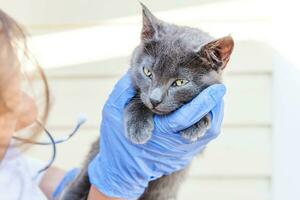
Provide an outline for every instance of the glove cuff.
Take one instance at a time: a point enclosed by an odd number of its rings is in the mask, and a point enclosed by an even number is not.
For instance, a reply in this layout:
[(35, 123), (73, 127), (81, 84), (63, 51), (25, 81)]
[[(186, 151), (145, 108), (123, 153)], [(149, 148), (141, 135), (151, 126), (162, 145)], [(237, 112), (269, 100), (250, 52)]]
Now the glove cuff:
[(91, 184), (93, 185), (100, 191), (105, 195), (109, 197), (124, 199), (129, 200), (134, 200), (138, 199), (139, 195), (140, 197), (144, 191), (146, 186), (144, 187), (138, 183), (129, 183), (129, 181), (124, 180), (129, 177), (124, 177), (124, 179), (119, 178), (120, 174), (113, 173), (113, 170), (111, 166), (108, 166), (106, 162), (103, 162), (99, 154), (94, 158), (94, 159), (89, 165), (88, 170), (89, 179)]

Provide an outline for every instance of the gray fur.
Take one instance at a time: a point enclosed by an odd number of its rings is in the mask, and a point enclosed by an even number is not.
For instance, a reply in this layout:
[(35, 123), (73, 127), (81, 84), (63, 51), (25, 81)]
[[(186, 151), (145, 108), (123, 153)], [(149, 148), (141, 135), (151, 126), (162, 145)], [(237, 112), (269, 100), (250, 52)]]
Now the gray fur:
[[(131, 62), (130, 75), (137, 94), (129, 103), (125, 109), (125, 133), (127, 137), (131, 142), (139, 144), (145, 143), (150, 139), (154, 127), (153, 120), (153, 114), (163, 115), (171, 113), (189, 101), (210, 85), (221, 82), (221, 74), (227, 63), (233, 48), (233, 39), (229, 36), (216, 40), (198, 29), (188, 27), (178, 26), (164, 22), (158, 19), (143, 5), (143, 26), (141, 36), (141, 43), (137, 46), (132, 55)], [(139, 199), (142, 200), (161, 200), (176, 199), (178, 189), (182, 179), (185, 175), (186, 169), (169, 175), (150, 182), (144, 193)], [(75, 181), (71, 184), (65, 192), (62, 199), (67, 200), (79, 200), (86, 199), (90, 185), (87, 174), (87, 167), (90, 160), (97, 154), (99, 149), (97, 140), (91, 151), (82, 171)], [(188, 140), (193, 142), (201, 138), (210, 126), (210, 115), (208, 114), (198, 122), (192, 126), (181, 132), (182, 136)], [(174, 87), (174, 81), (178, 79), (183, 79), (187, 81), (185, 85)], [(144, 71), (145, 67), (151, 74), (146, 75)]]
[(128, 139), (137, 144), (141, 144), (146, 142), (146, 141), (150, 139), (152, 131), (154, 127), (153, 118), (153, 112), (152, 112), (142, 103), (140, 98), (133, 98), (133, 100), (129, 103), (125, 109), (125, 120), (124, 120), (126, 125), (125, 128), (126, 128), (125, 133)]

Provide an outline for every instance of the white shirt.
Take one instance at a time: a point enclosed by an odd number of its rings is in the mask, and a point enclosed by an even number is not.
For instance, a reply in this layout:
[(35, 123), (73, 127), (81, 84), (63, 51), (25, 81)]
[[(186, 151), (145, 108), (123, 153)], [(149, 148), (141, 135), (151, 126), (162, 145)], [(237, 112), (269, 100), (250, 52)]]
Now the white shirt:
[(46, 196), (42, 192), (38, 186), (39, 180), (41, 176), (37, 177), (37, 171), (44, 166), (40, 162), (23, 157), (17, 149), (13, 148), (9, 148), (4, 158), (0, 163), (0, 200), (47, 200)]

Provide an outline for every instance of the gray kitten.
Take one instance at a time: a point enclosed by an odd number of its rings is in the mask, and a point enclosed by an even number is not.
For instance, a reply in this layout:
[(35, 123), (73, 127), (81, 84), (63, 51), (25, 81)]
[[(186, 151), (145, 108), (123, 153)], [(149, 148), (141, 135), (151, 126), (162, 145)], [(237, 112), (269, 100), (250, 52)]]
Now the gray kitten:
[[(221, 82), (221, 74), (226, 65), (229, 60), (234, 44), (233, 39), (229, 36), (215, 40), (207, 34), (197, 29), (170, 24), (157, 19), (143, 4), (143, 25), (141, 35), (141, 42), (138, 47), (134, 50), (131, 61), (131, 67), (129, 71), (137, 94), (129, 103), (125, 109), (125, 119), (126, 135), (129, 140), (134, 143), (141, 144), (145, 143), (150, 139), (153, 128), (153, 114), (164, 115), (170, 113), (189, 101), (209, 86)], [(139, 200), (161, 200), (176, 199), (176, 195), (179, 187), (180, 179), (184, 177), (186, 170), (182, 170), (150, 182), (148, 187)], [(80, 174), (64, 193), (63, 200), (72, 200), (87, 199), (87, 197), (90, 186), (87, 173), (87, 167), (89, 162), (99, 151), (98, 141), (96, 141)], [(197, 123), (181, 132), (181, 136), (192, 142), (201, 138), (210, 126), (210, 115), (208, 114)]]

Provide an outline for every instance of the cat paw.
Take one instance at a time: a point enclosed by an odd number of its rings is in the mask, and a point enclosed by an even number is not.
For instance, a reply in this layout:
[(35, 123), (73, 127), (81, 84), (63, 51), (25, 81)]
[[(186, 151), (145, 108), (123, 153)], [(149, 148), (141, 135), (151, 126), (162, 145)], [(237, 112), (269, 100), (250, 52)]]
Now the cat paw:
[(192, 142), (196, 142), (198, 139), (202, 138), (207, 131), (210, 127), (210, 121), (206, 119), (201, 119), (201, 120), (192, 126), (186, 129), (181, 131), (181, 136), (186, 139)]
[(154, 128), (154, 125), (152, 120), (148, 120), (144, 121), (128, 121), (126, 124), (126, 133), (125, 131), (126, 136), (132, 143), (139, 144), (144, 144), (151, 138), (152, 132)]

